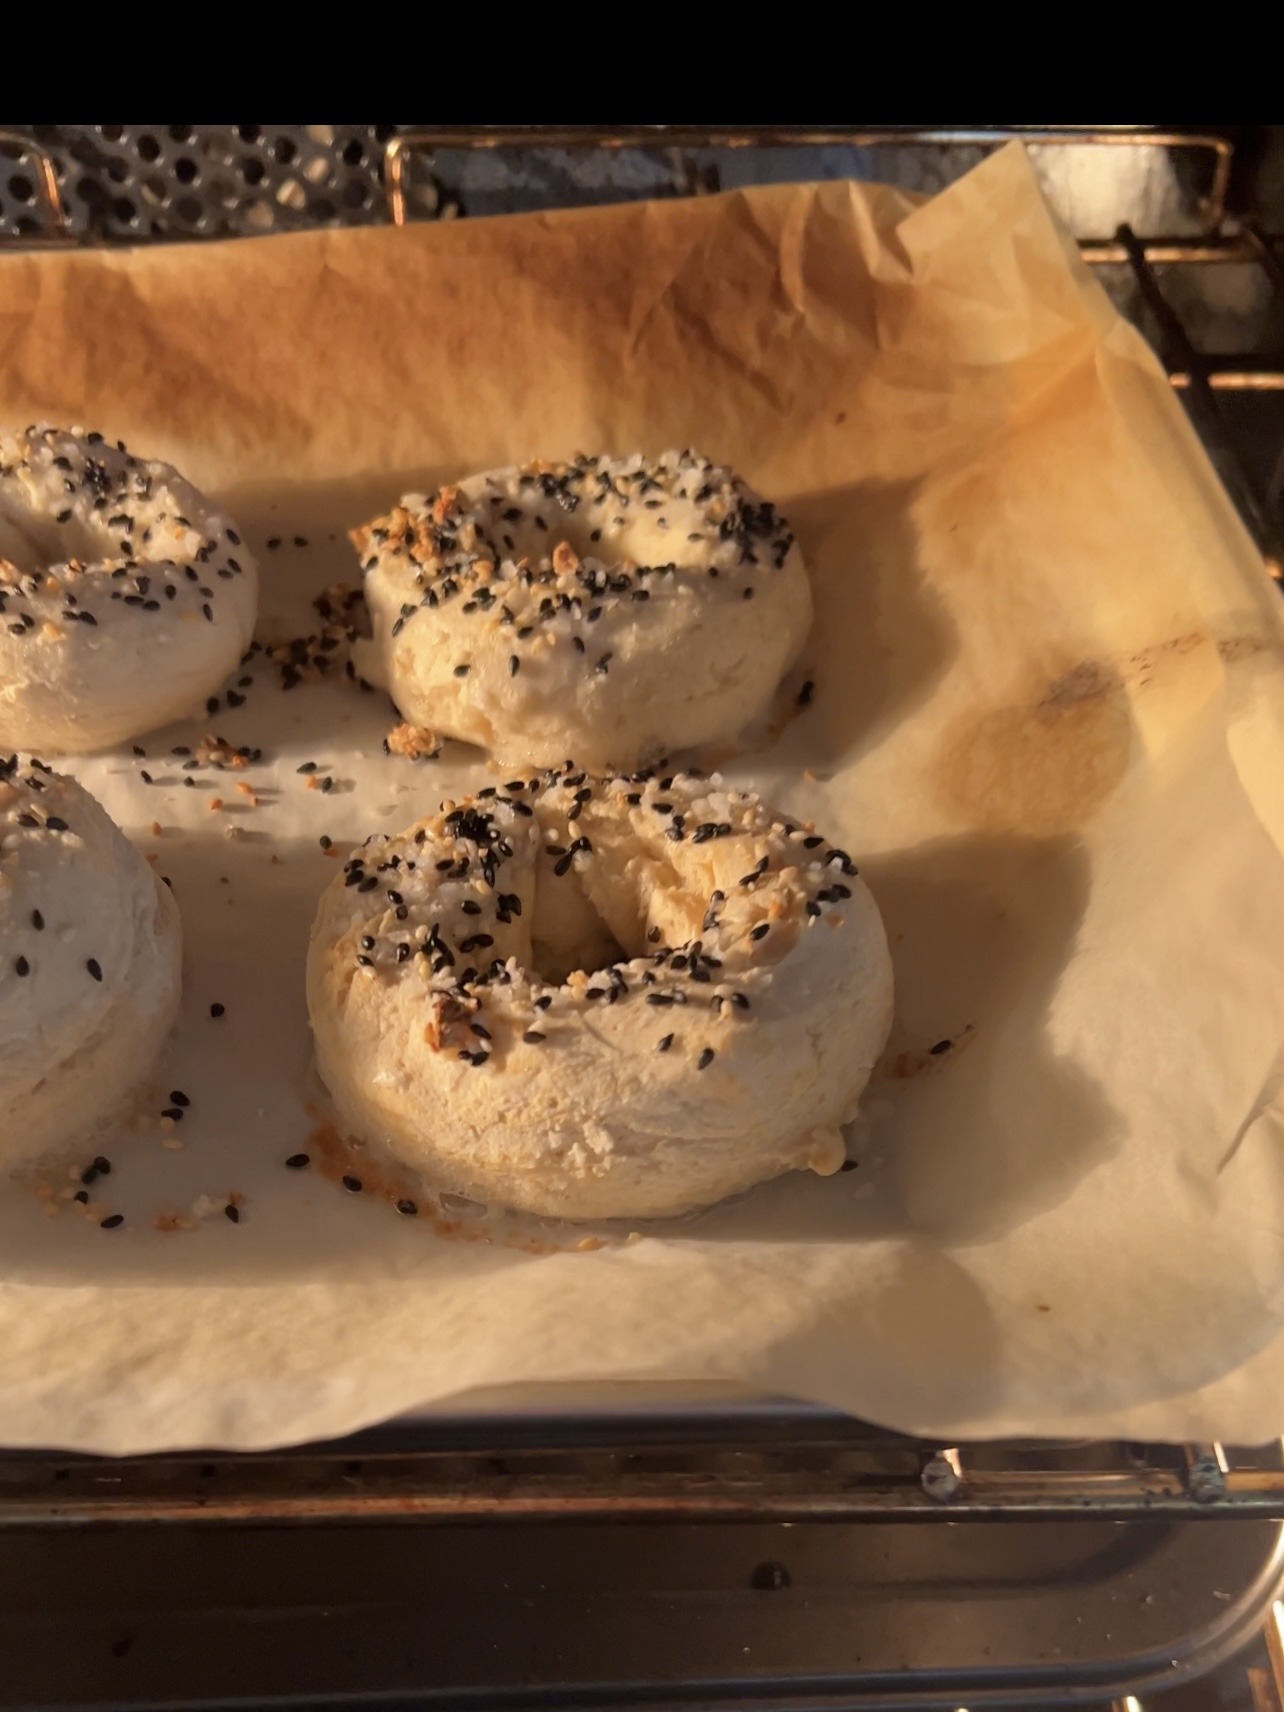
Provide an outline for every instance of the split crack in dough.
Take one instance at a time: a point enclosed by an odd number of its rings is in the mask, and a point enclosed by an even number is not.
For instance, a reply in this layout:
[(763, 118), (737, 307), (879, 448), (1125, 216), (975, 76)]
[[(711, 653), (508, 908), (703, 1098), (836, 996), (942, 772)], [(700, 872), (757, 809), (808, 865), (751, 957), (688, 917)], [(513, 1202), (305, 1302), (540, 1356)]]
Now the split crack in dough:
[(845, 851), (712, 775), (600, 777), (566, 769), (487, 790), (392, 837), (374, 836), (358, 849), (322, 897), (308, 955), (308, 999), (319, 1067), (347, 1132), (415, 1172), (428, 1187), (567, 1220), (663, 1217), (702, 1207), (793, 1168), (835, 1172), (845, 1156), (839, 1126), (851, 1118), (891, 1025), (892, 971), (879, 910)]
[(428, 496), (409, 494), (388, 515), (354, 531), (374, 636), (356, 654), (362, 675), (385, 686), (410, 725), (481, 745), (507, 765), (557, 767), (569, 756), (592, 769), (634, 768), (675, 752), (735, 738), (761, 714), (811, 629), (812, 603), (808, 576), (792, 533), (781, 515), (730, 472), (687, 450), (654, 458), (580, 457), (568, 463), (541, 462), (480, 474)]

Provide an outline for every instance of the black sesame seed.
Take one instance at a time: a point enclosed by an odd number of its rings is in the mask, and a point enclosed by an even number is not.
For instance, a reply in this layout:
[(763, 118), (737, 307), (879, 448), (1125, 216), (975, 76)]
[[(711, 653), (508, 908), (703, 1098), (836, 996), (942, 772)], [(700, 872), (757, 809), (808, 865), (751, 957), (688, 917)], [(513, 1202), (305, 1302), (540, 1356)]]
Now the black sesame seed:
[(809, 679), (801, 686), (796, 697), (797, 705), (805, 707), (810, 703), (814, 695), (815, 689), (815, 682)]
[(333, 840), (327, 835), (321, 835), (319, 839), (320, 848), (327, 851), (333, 847)]
[(305, 1152), (299, 1152), (288, 1157), (284, 1162), (287, 1168), (294, 1170), (305, 1169), (310, 1163), (310, 1156)]
[(457, 678), (464, 678), (470, 673), (470, 665), (466, 663), (457, 664), (453, 669), (453, 675)]
[(210, 1013), (211, 1017), (217, 1019), (223, 1017), (225, 1013), (225, 1006), (219, 1002), (215, 1002), (210, 1005)]
[(120, 1227), (124, 1222), (124, 1215), (118, 1213), (109, 1216), (101, 1221), (100, 1228), (105, 1229), (114, 1229)]
[(770, 930), (770, 924), (766, 922), (762, 922), (752, 929), (749, 936), (751, 940), (758, 941), (765, 937)]
[(65, 832), (69, 830), (67, 821), (61, 817), (55, 815), (51, 815), (46, 818), (45, 824), (47, 829), (56, 832)]
[(669, 1033), (661, 1037), (658, 1042), (656, 1050), (660, 1052), (667, 1052), (671, 1047), (675, 1037), (673, 1033)]
[(354, 1193), (361, 1192), (363, 1188), (363, 1184), (361, 1179), (352, 1175), (344, 1175), (342, 1179), (343, 1187), (350, 1192)]
[(31, 912), (31, 923), (34, 929), (38, 931), (43, 931), (45, 924), (44, 918), (41, 911), (37, 908)]
[(547, 1038), (544, 1034), (536, 1030), (532, 1029), (524, 1032), (522, 1037), (524, 1042), (530, 1044), (537, 1044), (542, 1042)]
[(86, 967), (89, 974), (95, 981), (100, 982), (104, 979), (101, 967), (96, 959), (91, 958), (86, 961)]
[(510, 676), (515, 676), (519, 672), (521, 663), (519, 657), (515, 655), (510, 655), (509, 660), (509, 672)]
[(234, 1224), (239, 1223), (240, 1219), (240, 1210), (235, 1204), (229, 1203), (224, 1206), (224, 1214), (227, 1219)]
[(938, 1041), (929, 1049), (931, 1055), (936, 1056), (942, 1055), (952, 1049), (953, 1043), (952, 1039), (943, 1039)]
[(416, 1216), (418, 1211), (417, 1204), (409, 1198), (403, 1198), (396, 1201), (396, 1211), (403, 1216), (410, 1217)]
[(76, 1191), (72, 1198), (74, 1202), (83, 1205), (88, 1204), (90, 1198), (86, 1190), (82, 1189)]
[(29, 962), (25, 956), (20, 955), (16, 958), (14, 966), (16, 975), (20, 977), (25, 977), (29, 974), (30, 968)]
[(701, 1071), (707, 1068), (713, 1061), (715, 1057), (714, 1049), (706, 1047), (701, 1052), (697, 1060), (697, 1069)]

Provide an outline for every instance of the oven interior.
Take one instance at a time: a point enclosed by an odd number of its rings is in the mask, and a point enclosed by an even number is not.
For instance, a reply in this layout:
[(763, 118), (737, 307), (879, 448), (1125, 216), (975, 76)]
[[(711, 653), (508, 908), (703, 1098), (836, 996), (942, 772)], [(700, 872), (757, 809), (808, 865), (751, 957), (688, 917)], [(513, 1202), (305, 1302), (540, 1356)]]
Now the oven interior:
[[(426, 1704), (835, 1707), (1062, 1703), (1281, 1706), (1284, 1683), (1277, 1599), (1284, 1570), (1282, 1447), (1015, 1442), (955, 1446), (913, 1441), (816, 1409), (715, 1390), (639, 1387), (464, 1399), (451, 1413), (288, 1453), (181, 1455), (114, 1461), (31, 1452), (0, 1455), (0, 1705)], [(0, 245), (32, 248), (230, 238), (340, 224), (441, 219), (638, 198), (702, 195), (754, 182), (855, 176), (931, 193), (1019, 134), (1049, 195), (1111, 299), (1150, 339), (1273, 576), (1284, 576), (1284, 127), (987, 129), (631, 127), (35, 126), (0, 131)]]

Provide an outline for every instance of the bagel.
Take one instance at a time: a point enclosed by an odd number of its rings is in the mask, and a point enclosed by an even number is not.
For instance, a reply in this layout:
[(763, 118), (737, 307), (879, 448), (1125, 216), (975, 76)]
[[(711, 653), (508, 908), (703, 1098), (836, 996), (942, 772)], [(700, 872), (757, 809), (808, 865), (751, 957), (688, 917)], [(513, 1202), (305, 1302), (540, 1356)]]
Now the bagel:
[(398, 835), (367, 839), (322, 897), (311, 938), (306, 987), (319, 1068), (346, 1132), (416, 1173), (428, 1187), (566, 1220), (660, 1217), (698, 1209), (795, 1167), (833, 1173), (845, 1158), (839, 1126), (851, 1118), (890, 1027), (893, 976), (878, 908), (845, 851), (713, 775), (594, 777), (566, 768), (450, 805)]
[(0, 749), (81, 753), (102, 749), (195, 711), (237, 665), (252, 638), (257, 606), (257, 570), (234, 525), (168, 464), (136, 458), (97, 435), (36, 425), (16, 434), (0, 434)]
[(168, 890), (93, 797), (76, 782), (33, 759), (14, 756), (0, 760), (0, 1165), (11, 1168), (73, 1143), (147, 1075), (176, 1017), (180, 993), (181, 933), (177, 908)]
[(571, 755), (588, 768), (629, 770), (680, 750), (735, 738), (763, 711), (810, 629), (812, 606), (808, 577), (792, 533), (777, 511), (729, 472), (686, 450), (651, 459), (580, 457), (569, 463), (539, 463), (481, 474), (427, 496), (409, 495), (388, 515), (354, 531), (373, 634), (357, 656), (362, 675), (383, 684), (410, 725), (480, 745), (506, 765), (548, 767)]

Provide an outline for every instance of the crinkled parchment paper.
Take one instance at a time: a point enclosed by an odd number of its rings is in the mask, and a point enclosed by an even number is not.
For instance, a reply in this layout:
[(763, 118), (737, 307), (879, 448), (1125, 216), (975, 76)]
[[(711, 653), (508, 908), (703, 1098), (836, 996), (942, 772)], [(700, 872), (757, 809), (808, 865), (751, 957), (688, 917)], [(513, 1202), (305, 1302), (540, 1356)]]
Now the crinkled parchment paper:
[[(186, 1020), (161, 1081), (192, 1094), (177, 1151), (150, 1128), (110, 1139), (114, 1175), (93, 1194), (128, 1211), (112, 1234), (10, 1188), (0, 1200), (0, 1440), (125, 1451), (195, 1443), (257, 1447), (342, 1431), (476, 1387), (547, 1380), (715, 1379), (820, 1399), (906, 1430), (1258, 1438), (1284, 1430), (1284, 1116), (1279, 1097), (1284, 1029), (1284, 753), (1278, 601), (1148, 348), (1114, 313), (1043, 206), (1023, 156), (1013, 149), (929, 203), (840, 183), (566, 214), (107, 254), (9, 256), (0, 261), (0, 416), (83, 422), (172, 459), (235, 509), (265, 566), (264, 636), (298, 633), (315, 590), (354, 571), (343, 531), (405, 488), (521, 457), (692, 444), (736, 466), (788, 511), (815, 571), (819, 620), (804, 663), (815, 701), (727, 768), (857, 852), (887, 919), (899, 984), (895, 1035), (851, 1147), (858, 1168), (828, 1180), (795, 1176), (701, 1217), (584, 1253), (449, 1240), (283, 1163), (313, 1128), (301, 967), (313, 901), (336, 870), (317, 845), (400, 824), (491, 771), (462, 749), (420, 766), (381, 756), (387, 704), (336, 683), (282, 692), (258, 665), (244, 706), (146, 740), (147, 763), (122, 752), (74, 767), (173, 879), (188, 933)], [(208, 728), (268, 752), (252, 776), (260, 805), (205, 806), (226, 775), (189, 790), (168, 748)], [(149, 1228), (154, 1209), (242, 1193), (244, 1217), (169, 1237)], [(307, 791), (296, 766), (317, 757), (335, 789)]]

